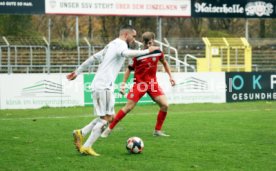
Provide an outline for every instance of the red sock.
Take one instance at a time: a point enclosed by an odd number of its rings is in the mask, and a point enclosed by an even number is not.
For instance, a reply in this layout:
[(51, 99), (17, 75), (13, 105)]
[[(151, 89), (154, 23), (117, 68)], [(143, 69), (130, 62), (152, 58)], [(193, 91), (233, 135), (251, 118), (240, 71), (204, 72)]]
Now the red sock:
[(162, 126), (167, 114), (168, 113), (160, 110), (157, 117), (157, 122), (156, 123), (155, 130), (161, 130)]
[(126, 114), (123, 110), (119, 110), (114, 119), (109, 126), (110, 129), (112, 129), (116, 126), (119, 121), (123, 119)]

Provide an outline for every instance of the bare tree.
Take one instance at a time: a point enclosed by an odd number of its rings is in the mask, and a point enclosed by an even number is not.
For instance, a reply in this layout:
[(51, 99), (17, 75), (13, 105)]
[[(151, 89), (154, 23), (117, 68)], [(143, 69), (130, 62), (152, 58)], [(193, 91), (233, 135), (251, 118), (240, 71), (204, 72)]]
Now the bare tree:
[(192, 18), (191, 21), (193, 29), (196, 35), (201, 36), (202, 31), (203, 19), (201, 18)]
[(260, 19), (260, 21), (259, 28), (260, 26), (259, 37), (261, 38), (265, 38), (266, 30), (266, 28), (265, 23), (266, 25), (265, 19)]
[(92, 40), (93, 36), (93, 32), (92, 28), (93, 30), (92, 21), (92, 16), (89, 16), (88, 19), (88, 29), (87, 38), (88, 36), (89, 40)]

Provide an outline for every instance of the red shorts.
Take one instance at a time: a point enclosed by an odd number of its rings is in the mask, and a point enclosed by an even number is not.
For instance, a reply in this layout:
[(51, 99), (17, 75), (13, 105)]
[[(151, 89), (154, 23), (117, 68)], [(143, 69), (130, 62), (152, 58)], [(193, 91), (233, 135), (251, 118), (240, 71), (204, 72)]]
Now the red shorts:
[(132, 88), (129, 92), (127, 96), (127, 99), (132, 100), (136, 102), (138, 102), (142, 96), (146, 93), (148, 93), (151, 98), (153, 99), (158, 96), (163, 95), (164, 95), (162, 88), (159, 86), (157, 82), (155, 83), (150, 84), (143, 82), (141, 83), (135, 83)]

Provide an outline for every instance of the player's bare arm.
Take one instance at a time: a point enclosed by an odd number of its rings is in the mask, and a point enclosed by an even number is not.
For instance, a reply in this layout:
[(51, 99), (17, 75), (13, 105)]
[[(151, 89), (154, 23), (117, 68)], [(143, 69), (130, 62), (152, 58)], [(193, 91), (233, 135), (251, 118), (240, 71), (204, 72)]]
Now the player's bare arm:
[(131, 49), (125, 50), (126, 51), (122, 52), (122, 56), (128, 57), (131, 58), (138, 56), (144, 55), (152, 52), (156, 50), (157, 50), (161, 49), (157, 46), (152, 46), (147, 49), (143, 50), (129, 50)]
[(103, 50), (95, 54), (90, 57), (85, 61), (74, 71), (68, 74), (66, 77), (68, 80), (72, 80), (76, 79), (77, 76), (85, 69), (89, 66), (93, 64), (93, 63), (96, 59), (99, 60), (102, 55), (103, 51)]
[(130, 75), (131, 70), (128, 68), (127, 68), (124, 74), (124, 76), (120, 89), (120, 93), (124, 95), (125, 93), (125, 89), (126, 83)]
[(173, 77), (172, 76), (170, 68), (168, 62), (163, 58), (161, 59), (160, 60), (160, 61), (163, 65), (165, 69), (165, 70), (169, 76), (169, 80), (172, 86), (176, 85), (175, 84), (175, 81)]

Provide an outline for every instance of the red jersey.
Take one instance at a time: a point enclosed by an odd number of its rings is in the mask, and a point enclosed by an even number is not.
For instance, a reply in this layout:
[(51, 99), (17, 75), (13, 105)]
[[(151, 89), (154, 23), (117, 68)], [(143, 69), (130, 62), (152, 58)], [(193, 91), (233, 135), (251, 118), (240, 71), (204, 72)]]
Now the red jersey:
[(133, 58), (133, 64), (129, 66), (130, 71), (131, 70), (134, 70), (134, 81), (135, 83), (144, 82), (148, 83), (152, 80), (156, 82), (156, 75), (158, 62), (159, 60), (164, 58), (164, 54), (160, 50), (156, 50), (152, 52), (151, 53)]

